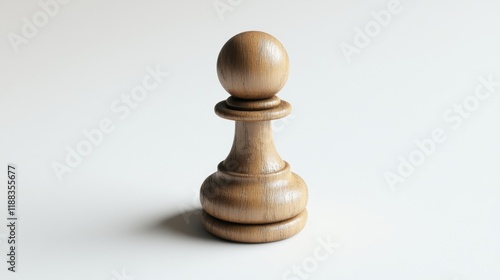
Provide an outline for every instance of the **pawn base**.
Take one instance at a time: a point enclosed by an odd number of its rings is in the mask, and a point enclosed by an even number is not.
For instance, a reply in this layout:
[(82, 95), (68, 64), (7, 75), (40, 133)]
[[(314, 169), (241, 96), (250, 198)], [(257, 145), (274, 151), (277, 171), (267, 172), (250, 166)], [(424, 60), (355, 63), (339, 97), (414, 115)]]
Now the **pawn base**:
[(217, 237), (232, 241), (246, 243), (262, 243), (282, 240), (290, 237), (302, 230), (305, 225), (307, 218), (307, 211), (305, 210), (296, 216), (286, 220), (274, 223), (260, 224), (243, 224), (224, 221), (214, 217), (204, 211), (202, 213), (201, 221), (204, 228), (210, 233)]

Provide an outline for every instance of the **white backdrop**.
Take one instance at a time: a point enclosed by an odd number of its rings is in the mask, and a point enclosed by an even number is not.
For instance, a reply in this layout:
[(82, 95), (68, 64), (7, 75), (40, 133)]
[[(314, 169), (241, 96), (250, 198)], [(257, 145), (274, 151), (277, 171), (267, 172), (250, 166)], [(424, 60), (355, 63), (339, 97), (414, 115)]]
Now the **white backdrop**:
[[(500, 278), (500, 126), (500, 22), (498, 1), (413, 1), (409, 0), (359, 1), (248, 1), (244, 0), (148, 1), (14, 1), (0, 0), (0, 109), (0, 279), (138, 279), (362, 279), (491, 280)], [(215, 116), (212, 106), (229, 96), (219, 84), (214, 66), (221, 46), (232, 36), (246, 30), (262, 30), (275, 36), (287, 49), (291, 64), (291, 76), (279, 96), (293, 105), (293, 115), (274, 124), (277, 149), (309, 186), (309, 220), (303, 232), (285, 241), (253, 245), (229, 243), (210, 236), (200, 228), (198, 192), (201, 184), (230, 150), (234, 123)], [(7, 183), (7, 164), (18, 165), (16, 273), (8, 272)]]

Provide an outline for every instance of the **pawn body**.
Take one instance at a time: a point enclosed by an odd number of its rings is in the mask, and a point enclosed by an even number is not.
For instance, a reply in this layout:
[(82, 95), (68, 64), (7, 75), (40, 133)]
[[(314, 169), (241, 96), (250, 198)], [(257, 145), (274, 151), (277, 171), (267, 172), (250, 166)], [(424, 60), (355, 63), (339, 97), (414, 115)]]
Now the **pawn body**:
[(218, 115), (224, 118), (236, 121), (234, 142), (230, 152), (226, 159), (219, 164), (216, 172), (209, 176), (202, 184), (200, 198), (203, 209), (202, 223), (206, 230), (223, 239), (241, 242), (255, 243), (277, 241), (293, 236), (303, 228), (307, 219), (306, 207), (308, 194), (306, 184), (299, 176), (291, 172), (289, 164), (281, 159), (275, 148), (270, 121), (290, 114), (291, 107), (288, 103), (274, 96), (283, 86), (288, 76), (288, 57), (285, 50), (275, 38), (263, 32), (246, 32), (237, 35), (229, 40), (221, 51), (217, 65), (219, 78), (223, 86), (232, 96), (216, 105), (215, 110)]

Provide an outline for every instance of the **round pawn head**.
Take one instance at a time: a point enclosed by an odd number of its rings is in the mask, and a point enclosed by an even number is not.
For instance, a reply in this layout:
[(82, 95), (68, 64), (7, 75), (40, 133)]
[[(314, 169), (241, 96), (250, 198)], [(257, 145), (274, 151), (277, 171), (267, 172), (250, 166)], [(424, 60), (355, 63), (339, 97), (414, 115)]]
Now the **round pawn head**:
[(219, 81), (228, 93), (237, 98), (246, 99), (263, 99), (272, 97), (279, 92), (286, 82), (289, 74), (289, 60), (286, 51), (280, 42), (275, 38), (267, 33), (256, 31), (249, 31), (238, 34), (229, 39), (220, 51), (217, 62), (217, 70)]

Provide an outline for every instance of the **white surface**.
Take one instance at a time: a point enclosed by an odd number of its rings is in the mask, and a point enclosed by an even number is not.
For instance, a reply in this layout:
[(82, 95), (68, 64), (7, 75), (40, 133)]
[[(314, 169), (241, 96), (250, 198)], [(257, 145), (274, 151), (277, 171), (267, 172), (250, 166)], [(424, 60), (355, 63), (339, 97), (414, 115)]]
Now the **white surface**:
[[(500, 87), (456, 130), (441, 115), (475, 91), (480, 76), (500, 80), (499, 1), (401, 1), (402, 11), (348, 63), (339, 46), (343, 42), (352, 44), (356, 28), (362, 28), (373, 19), (369, 12), (386, 9), (388, 1), (242, 1), (220, 19), (211, 1), (70, 1), (16, 54), (7, 37), (9, 32), (21, 33), (24, 17), (30, 18), (41, 9), (35, 1), (0, 1), (0, 91), (0, 210), (6, 208), (6, 167), (9, 162), (19, 165), (19, 229), (18, 274), (9, 273), (3, 260), (0, 266), (0, 279), (119, 279), (122, 272), (137, 279), (302, 279), (286, 272), (305, 261), (309, 279), (437, 279), (500, 279), (500, 129)], [(189, 216), (198, 205), (198, 187), (228, 153), (232, 141), (233, 123), (215, 116), (213, 106), (227, 96), (216, 78), (215, 63), (219, 50), (230, 37), (245, 30), (262, 30), (277, 37), (288, 51), (292, 65), (289, 81), (279, 96), (294, 105), (293, 117), (279, 123), (274, 136), (279, 153), (309, 186), (309, 221), (301, 233), (286, 241), (268, 244), (246, 245), (223, 242), (201, 231), (195, 214)], [(392, 191), (384, 179), (385, 171), (396, 172), (399, 155), (406, 157), (417, 148), (413, 141), (430, 137), (434, 128), (442, 128), (448, 137), (416, 171)], [(109, 118), (116, 127), (72, 172), (64, 175), (60, 183), (50, 164), (65, 161), (66, 146), (74, 147), (85, 138), (81, 131), (96, 128), (103, 118)], [(112, 102), (141, 83), (148, 65), (158, 65), (171, 74), (124, 120), (110, 109)], [(314, 268), (312, 258), (320, 240), (330, 236), (340, 245)], [(0, 261), (6, 252), (6, 227), (0, 226)], [(1, 225), (5, 222), (5, 210), (1, 210)]]

